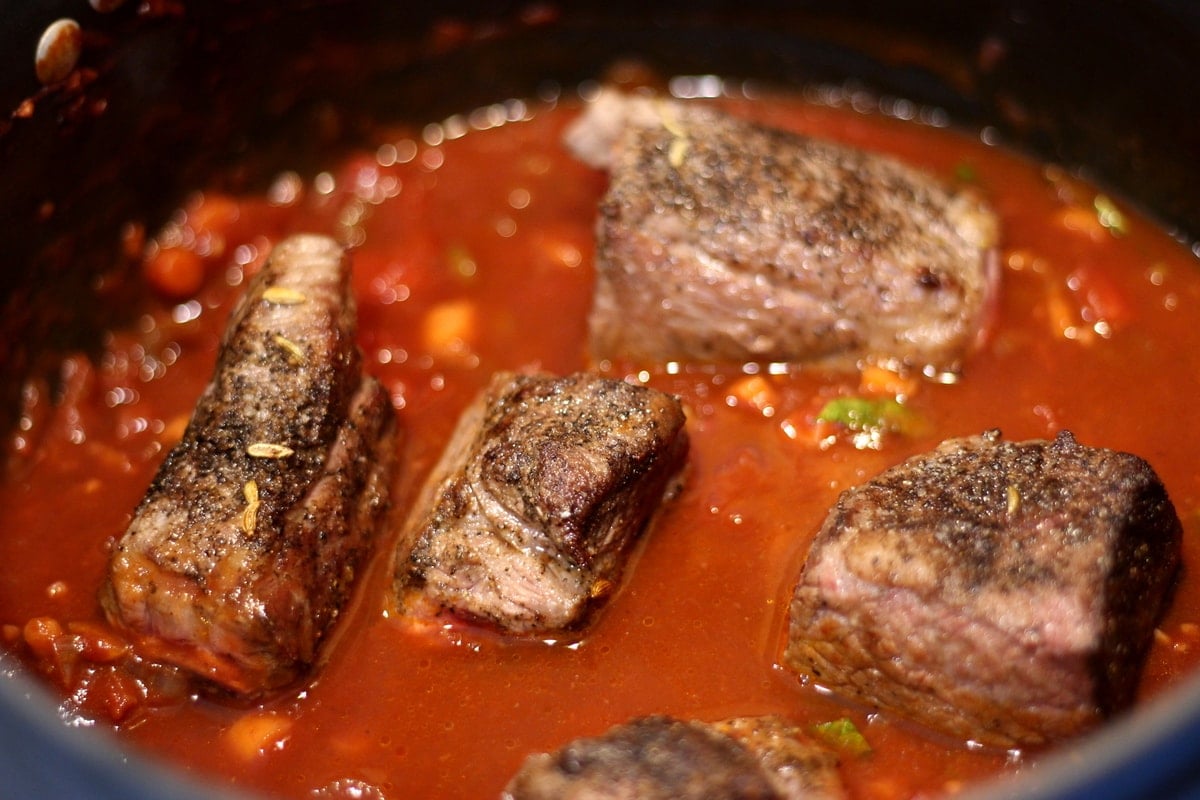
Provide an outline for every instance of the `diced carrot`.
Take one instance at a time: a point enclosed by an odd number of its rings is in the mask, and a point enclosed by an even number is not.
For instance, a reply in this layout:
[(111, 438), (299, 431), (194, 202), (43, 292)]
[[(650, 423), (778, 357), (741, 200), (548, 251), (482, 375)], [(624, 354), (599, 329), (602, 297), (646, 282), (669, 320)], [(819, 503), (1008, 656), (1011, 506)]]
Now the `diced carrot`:
[(738, 405), (744, 405), (766, 415), (771, 415), (778, 406), (780, 399), (779, 392), (766, 377), (759, 375), (750, 375), (738, 379), (730, 387), (728, 395)]
[(860, 377), (860, 392), (869, 395), (886, 395), (911, 398), (919, 389), (920, 383), (914, 377), (902, 375), (894, 371), (875, 365), (868, 365), (861, 370)]
[(118, 668), (97, 669), (88, 687), (87, 700), (89, 706), (96, 707), (115, 723), (123, 722), (131, 716), (145, 701), (145, 691), (141, 684), (129, 674)]
[(176, 443), (181, 440), (188, 424), (190, 418), (185, 414), (175, 416), (171, 419), (166, 421), (161, 435), (161, 439), (164, 444), (173, 446)]
[(129, 650), (129, 645), (118, 636), (98, 623), (85, 621), (72, 621), (67, 623), (67, 630), (81, 638), (83, 647), (82, 652), (83, 657), (95, 663), (103, 663), (117, 660), (124, 656)]
[(1072, 204), (1065, 207), (1058, 212), (1057, 217), (1058, 224), (1067, 230), (1083, 234), (1095, 241), (1103, 241), (1108, 235), (1108, 231), (1101, 223), (1094, 209)]
[(240, 208), (238, 202), (229, 196), (215, 193), (196, 194), (186, 208), (186, 221), (198, 237), (204, 234), (222, 234), (230, 223), (237, 221), (240, 215)]
[(227, 742), (236, 754), (244, 760), (248, 761), (273, 749), (280, 749), (289, 737), (293, 723), (291, 719), (280, 714), (265, 711), (249, 713), (239, 718), (226, 732)]
[(1047, 287), (1046, 307), (1050, 329), (1055, 336), (1087, 343), (1093, 338), (1091, 329), (1082, 323), (1076, 310), (1068, 300), (1063, 290), (1059, 288), (1058, 284), (1050, 283)]
[(1132, 316), (1132, 309), (1126, 296), (1108, 276), (1084, 262), (1078, 266), (1068, 278), (1067, 284), (1082, 300), (1084, 306), (1092, 311), (1093, 321), (1103, 320), (1111, 326), (1127, 323)]
[(36, 617), (27, 621), (23, 629), (23, 638), (30, 649), (38, 658), (49, 659), (54, 656), (54, 640), (63, 634), (63, 628), (58, 621), (50, 617)]
[(184, 248), (173, 247), (161, 249), (145, 262), (143, 266), (144, 277), (155, 292), (169, 300), (179, 300), (192, 296), (202, 287), (205, 276), (204, 263), (198, 255)]
[(429, 311), (424, 320), (422, 331), (422, 340), (428, 351), (438, 358), (454, 362), (466, 361), (471, 353), (471, 346), (476, 336), (478, 311), (474, 302), (465, 299), (446, 302), (438, 305)]
[(813, 419), (811, 412), (806, 409), (793, 411), (782, 418), (779, 424), (780, 429), (787, 438), (800, 444), (820, 448), (824, 440), (832, 434), (831, 425)]

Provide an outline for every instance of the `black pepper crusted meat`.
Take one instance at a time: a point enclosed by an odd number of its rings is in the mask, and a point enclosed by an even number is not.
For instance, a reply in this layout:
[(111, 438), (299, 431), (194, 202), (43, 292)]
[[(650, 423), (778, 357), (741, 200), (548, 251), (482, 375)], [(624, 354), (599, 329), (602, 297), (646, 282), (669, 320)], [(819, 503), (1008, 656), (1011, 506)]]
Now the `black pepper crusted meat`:
[(501, 795), (506, 800), (756, 800), (830, 800), (847, 796), (838, 773), (837, 756), (780, 717), (744, 717), (711, 724), (652, 715), (615, 727), (598, 737), (577, 739), (555, 752), (529, 756)]
[(356, 315), (349, 289), (349, 261), (339, 244), (323, 236), (297, 235), (279, 243), (260, 272), (251, 280), (227, 328), (213, 377), (200, 398), (182, 440), (168, 455), (113, 552), (102, 600), (109, 619), (131, 635), (145, 657), (179, 665), (236, 694), (253, 695), (290, 683), (313, 665), (320, 644), (348, 598), (386, 508), (395, 450), (395, 415), (384, 389), (363, 371), (355, 341)]
[(1081, 733), (1130, 704), (1154, 627), (1168, 600), (1181, 557), (1181, 524), (1163, 485), (1148, 463), (1131, 454), (1082, 446), (1066, 431), (1052, 441), (1004, 442), (996, 431), (977, 437), (949, 440), (929, 454), (920, 455), (841, 495), (814, 541), (791, 604), (785, 665), (834, 692), (960, 738), (1001, 747), (1038, 746)]
[(997, 218), (974, 192), (950, 188), (923, 172), (880, 155), (754, 124), (702, 105), (605, 91), (567, 131), (566, 142), (584, 162), (610, 170), (610, 188), (601, 202), (597, 231), (595, 296), (589, 323), (591, 352), (597, 359), (626, 358), (638, 361), (809, 362), (842, 369), (866, 360), (888, 366), (954, 372), (985, 329), (998, 281)]
[(397, 550), (395, 589), (398, 608), (416, 619), (446, 613), (513, 633), (557, 632), (576, 628), (615, 588), (632, 547), (665, 496), (676, 490), (688, 443), (682, 407), (677, 399), (652, 389), (583, 373), (562, 377), (499, 373), (463, 415), (413, 509)]

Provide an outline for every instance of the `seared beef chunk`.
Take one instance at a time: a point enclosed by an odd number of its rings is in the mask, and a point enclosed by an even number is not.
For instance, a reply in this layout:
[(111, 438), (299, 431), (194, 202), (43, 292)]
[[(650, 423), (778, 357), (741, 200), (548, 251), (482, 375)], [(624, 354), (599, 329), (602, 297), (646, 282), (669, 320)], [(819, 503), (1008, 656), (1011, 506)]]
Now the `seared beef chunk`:
[(953, 371), (979, 336), (997, 274), (997, 218), (974, 194), (949, 188), (926, 174), (885, 157), (754, 124), (696, 104), (604, 92), (567, 133), (567, 142), (584, 161), (611, 170), (611, 185), (600, 206), (594, 305), (589, 324), (593, 356), (663, 362), (674, 360), (718, 362), (814, 361), (850, 368), (863, 358), (887, 365)]
[(180, 665), (238, 694), (254, 694), (289, 683), (314, 662), (320, 642), (338, 616), (367, 553), (386, 504), (394, 452), (395, 416), (387, 395), (374, 379), (364, 376), (355, 342), (356, 316), (349, 290), (349, 264), (340, 246), (323, 236), (296, 236), (279, 243), (232, 315), (213, 378), (200, 398), (181, 442), (170, 452), (113, 553), (102, 600), (109, 618), (132, 635), (146, 656)]
[(396, 554), (396, 594), (400, 609), (420, 617), (443, 611), (518, 633), (558, 631), (581, 625), (590, 607), (604, 599), (615, 586), (632, 545), (672, 486), (688, 451), (683, 412), (678, 400), (655, 390), (582, 373), (563, 378), (500, 373), (464, 414), (415, 506)]
[(790, 800), (845, 797), (835, 755), (807, 737), (801, 730), (777, 717), (738, 718), (713, 724), (677, 720), (655, 715), (615, 727), (599, 737), (576, 740), (555, 753), (530, 756), (502, 794), (506, 800), (684, 800), (748, 800), (755, 798)]
[(831, 690), (961, 738), (1003, 747), (1039, 745), (1081, 733), (1130, 703), (1157, 618), (1164, 608), (1180, 561), (1181, 524), (1161, 482), (1147, 462), (1130, 454), (1082, 446), (1066, 431), (1052, 441), (1005, 442), (992, 431), (984, 436), (946, 441), (933, 452), (913, 458), (840, 497), (813, 544), (792, 602), (785, 664)]

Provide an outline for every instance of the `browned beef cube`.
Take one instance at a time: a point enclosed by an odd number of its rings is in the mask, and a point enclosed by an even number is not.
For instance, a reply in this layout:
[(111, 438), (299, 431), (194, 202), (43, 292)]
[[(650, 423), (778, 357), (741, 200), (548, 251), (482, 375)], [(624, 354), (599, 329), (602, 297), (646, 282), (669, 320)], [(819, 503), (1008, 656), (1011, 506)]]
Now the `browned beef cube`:
[(584, 373), (563, 377), (499, 373), (464, 414), (414, 508), (397, 551), (395, 587), (399, 609), (419, 617), (446, 612), (515, 633), (553, 632), (579, 627), (593, 607), (604, 600), (616, 586), (632, 547), (667, 493), (674, 489), (688, 449), (683, 410), (677, 399), (655, 390)]
[(711, 724), (654, 716), (617, 726), (601, 736), (576, 740), (554, 753), (530, 756), (502, 794), (506, 800), (688, 800), (751, 800), (757, 798), (777, 800), (828, 800), (845, 797), (834, 754), (806, 736), (800, 729), (778, 717), (744, 717)]
[(179, 444), (169, 453), (113, 553), (102, 600), (110, 620), (130, 634), (145, 657), (179, 665), (235, 693), (253, 695), (294, 681), (315, 661), (321, 640), (338, 618), (371, 547), (387, 503), (395, 450), (395, 415), (386, 392), (375, 379), (364, 375), (355, 341), (356, 315), (349, 289), (349, 261), (339, 244), (324, 236), (301, 235), (280, 242), (248, 287), (228, 326), (216, 369)]
[(757, 125), (698, 104), (605, 92), (567, 133), (567, 142), (584, 161), (610, 170), (610, 188), (601, 203), (596, 254), (597, 279), (590, 328), (590, 348), (597, 359), (626, 358), (640, 361), (815, 362), (846, 368), (865, 360), (893, 366), (953, 372), (980, 335), (999, 272), (995, 251), (998, 223), (994, 214), (974, 193), (952, 189), (921, 171), (876, 154)]
[(1052, 441), (1004, 442), (995, 430), (980, 437), (950, 440), (841, 495), (814, 541), (791, 605), (787, 666), (834, 692), (957, 737), (1003, 747), (1039, 745), (1081, 733), (1131, 703), (1142, 663), (1180, 563), (1181, 525), (1164, 487), (1148, 463), (1130, 454), (1082, 446), (1066, 431)]

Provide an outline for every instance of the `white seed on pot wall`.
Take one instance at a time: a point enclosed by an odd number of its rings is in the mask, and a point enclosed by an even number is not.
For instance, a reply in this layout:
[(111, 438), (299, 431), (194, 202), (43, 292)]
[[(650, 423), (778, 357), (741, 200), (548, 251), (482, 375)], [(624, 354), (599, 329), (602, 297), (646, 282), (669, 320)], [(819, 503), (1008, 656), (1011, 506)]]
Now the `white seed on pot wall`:
[(56, 83), (66, 78), (74, 68), (82, 52), (82, 32), (78, 23), (71, 19), (65, 18), (52, 22), (43, 33), (38, 43), (35, 59), (35, 69), (38, 80), (44, 84)]

